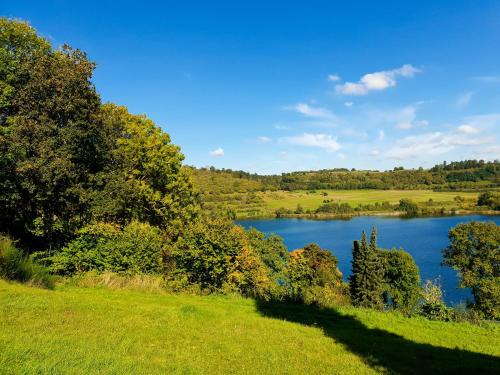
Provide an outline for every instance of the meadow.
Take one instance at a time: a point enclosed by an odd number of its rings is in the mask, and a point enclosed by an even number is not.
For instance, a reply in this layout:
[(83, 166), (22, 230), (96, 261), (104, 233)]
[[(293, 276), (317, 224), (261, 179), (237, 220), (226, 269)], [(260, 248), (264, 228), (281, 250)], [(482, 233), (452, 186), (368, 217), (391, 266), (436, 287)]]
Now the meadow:
[(0, 367), (3, 373), (18, 374), (52, 373), (98, 373), (102, 374), (143, 373), (212, 374), (226, 373), (245, 374), (313, 374), (430, 373), (495, 373), (500, 365), (500, 330), (495, 323), (485, 323), (479, 326), (466, 323), (436, 322), (420, 318), (406, 318), (397, 313), (386, 313), (350, 307), (327, 309), (299, 305), (261, 302), (237, 296), (199, 296), (158, 291), (111, 290), (107, 287), (82, 287), (69, 284), (58, 285), (54, 291), (35, 288), (0, 280)]
[[(402, 199), (409, 199), (419, 204), (424, 204), (432, 208), (459, 209), (465, 205), (474, 206), (478, 196), (479, 192), (438, 192), (430, 190), (365, 190), (325, 190), (309, 191), (305, 190), (293, 191), (270, 191), (240, 194), (236, 193), (225, 195), (228, 206), (236, 212), (238, 218), (245, 218), (254, 216), (269, 217), (274, 217), (276, 210), (283, 208), (287, 210), (295, 210), (299, 204), (305, 210), (315, 210), (327, 201), (335, 203), (347, 203), (354, 208), (364, 205), (387, 202), (394, 206)], [(459, 195), (464, 201), (459, 204), (454, 200)]]

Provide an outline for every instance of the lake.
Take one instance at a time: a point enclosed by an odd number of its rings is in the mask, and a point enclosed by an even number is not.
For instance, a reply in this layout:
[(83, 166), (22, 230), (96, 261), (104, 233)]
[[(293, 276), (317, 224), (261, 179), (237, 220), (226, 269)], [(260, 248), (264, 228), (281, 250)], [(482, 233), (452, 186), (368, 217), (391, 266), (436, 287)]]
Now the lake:
[(413, 256), (420, 269), (422, 281), (439, 279), (446, 303), (453, 305), (462, 302), (470, 298), (470, 290), (457, 289), (458, 281), (458, 275), (452, 268), (441, 266), (442, 256), (441, 250), (449, 244), (447, 236), (449, 229), (460, 223), (472, 221), (493, 221), (499, 225), (500, 216), (471, 215), (467, 216), (425, 217), (406, 219), (395, 217), (377, 217), (373, 216), (355, 217), (349, 220), (311, 220), (291, 218), (270, 219), (241, 220), (237, 222), (246, 228), (253, 227), (267, 234), (274, 233), (282, 237), (289, 250), (300, 248), (309, 243), (313, 242), (333, 252), (339, 261), (339, 267), (346, 280), (350, 273), (352, 254), (352, 241), (360, 238), (362, 229), (366, 231), (368, 239), (373, 226), (377, 227), (378, 237), (378, 246), (384, 248), (403, 248)]

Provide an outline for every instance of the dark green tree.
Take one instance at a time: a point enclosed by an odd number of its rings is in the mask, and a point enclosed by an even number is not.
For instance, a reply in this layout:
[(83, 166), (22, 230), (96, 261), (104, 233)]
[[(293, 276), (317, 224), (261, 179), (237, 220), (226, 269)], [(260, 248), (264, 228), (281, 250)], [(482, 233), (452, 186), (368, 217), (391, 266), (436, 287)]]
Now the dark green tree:
[(412, 313), (417, 306), (420, 295), (420, 276), (419, 269), (411, 255), (402, 249), (397, 250), (395, 249), (390, 250), (378, 249), (379, 258), (383, 265), (383, 284), (382, 288), (386, 299), (386, 303), (390, 304), (393, 308), (400, 309), (409, 314)]
[(352, 273), (350, 277), (350, 287), (352, 303), (356, 306), (375, 308), (381, 307), (382, 303), (383, 266), (378, 256), (376, 240), (376, 231), (374, 227), (371, 236), (370, 244), (367, 243), (365, 231), (362, 232), (361, 243), (354, 241), (353, 248)]

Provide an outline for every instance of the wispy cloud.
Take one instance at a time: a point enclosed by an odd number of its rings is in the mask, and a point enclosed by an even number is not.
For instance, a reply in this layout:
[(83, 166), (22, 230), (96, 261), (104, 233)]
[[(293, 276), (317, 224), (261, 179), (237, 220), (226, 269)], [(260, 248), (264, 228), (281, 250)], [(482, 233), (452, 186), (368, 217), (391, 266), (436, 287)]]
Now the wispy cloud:
[(307, 117), (312, 118), (325, 120), (336, 121), (338, 118), (334, 113), (327, 109), (319, 107), (313, 107), (305, 103), (297, 103), (299, 104), (284, 107), (285, 110), (289, 110), (297, 112)]
[(475, 127), (470, 125), (464, 124), (465, 125), (460, 125), (457, 130), (458, 130), (458, 132), (465, 134), (475, 134), (479, 132), (479, 129)]
[(363, 75), (358, 82), (344, 82), (346, 83), (336, 85), (336, 92), (345, 95), (365, 95), (371, 91), (378, 91), (387, 89), (387, 88), (396, 86), (398, 77), (403, 77), (407, 78), (412, 77), (417, 73), (421, 71), (420, 69), (416, 68), (409, 64), (402, 65), (402, 67), (390, 70), (376, 72)]
[(216, 157), (220, 157), (224, 156), (224, 150), (220, 147), (214, 150), (209, 152), (210, 155)]
[(378, 135), (378, 139), (379, 141), (383, 141), (385, 138), (385, 134), (384, 130), (379, 130)]
[(346, 101), (348, 102), (344, 102), (344, 106), (347, 107), (348, 107), (348, 108), (353, 106), (353, 102), (351, 101)]
[(492, 136), (477, 138), (471, 137), (470, 134), (464, 134), (459, 128), (455, 131), (447, 132), (435, 132), (406, 137), (397, 141), (395, 146), (388, 150), (385, 156), (395, 159), (400, 160), (415, 158), (420, 157), (423, 155), (430, 156), (442, 155), (460, 146), (475, 146), (495, 143), (496, 137)]
[(269, 143), (273, 140), (272, 139), (266, 136), (261, 136), (257, 138), (258, 142), (263, 143)]
[(341, 147), (337, 140), (337, 137), (333, 137), (332, 135), (322, 134), (315, 134), (306, 133), (292, 137), (288, 137), (284, 139), (285, 142), (294, 145), (309, 147), (314, 147), (324, 149), (329, 152), (333, 152), (338, 151)]
[(461, 95), (456, 99), (455, 103), (455, 107), (461, 109), (462, 109), (468, 106), (472, 98), (475, 94), (475, 92), (474, 91), (470, 91)]
[(328, 80), (332, 82), (336, 82), (341, 80), (341, 77), (337, 74), (331, 74), (327, 76)]

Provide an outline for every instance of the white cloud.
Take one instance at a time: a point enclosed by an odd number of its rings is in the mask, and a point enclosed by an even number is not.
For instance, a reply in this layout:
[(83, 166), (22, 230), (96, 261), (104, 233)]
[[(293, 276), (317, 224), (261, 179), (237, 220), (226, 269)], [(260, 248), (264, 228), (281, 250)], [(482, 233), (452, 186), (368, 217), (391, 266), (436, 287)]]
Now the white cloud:
[(333, 152), (338, 151), (341, 147), (337, 141), (337, 137), (325, 134), (316, 134), (304, 133), (304, 134), (286, 138), (285, 141), (290, 144), (309, 147), (316, 147), (324, 149), (329, 152)]
[(352, 101), (348, 101), (344, 103), (344, 106), (348, 107), (352, 107), (353, 103)]
[(375, 149), (373, 150), (371, 150), (370, 153), (371, 156), (376, 156), (380, 155), (380, 151)]
[(426, 133), (418, 135), (406, 137), (397, 141), (395, 146), (388, 150), (386, 154), (387, 157), (400, 160), (420, 157), (424, 155), (429, 156), (433, 156), (445, 154), (458, 146), (474, 146), (487, 144), (496, 142), (494, 137), (473, 138), (456, 132), (442, 133), (437, 131), (432, 133)]
[(295, 105), (285, 107), (286, 110), (291, 110), (299, 113), (307, 117), (319, 119), (335, 121), (337, 120), (337, 116), (333, 113), (327, 109), (318, 107), (312, 107), (305, 103), (299, 103)]
[(224, 150), (220, 147), (214, 150), (209, 152), (209, 153), (211, 156), (220, 157), (224, 156)]
[(341, 78), (338, 74), (331, 74), (329, 75), (328, 76), (328, 80), (334, 82), (336, 82), (342, 79)]
[(479, 129), (473, 126), (466, 124), (462, 125), (461, 124), (458, 128), (458, 132), (466, 134), (475, 134), (479, 132)]
[(263, 143), (268, 143), (272, 141), (272, 139), (266, 136), (262, 136), (258, 137), (258, 142)]
[(379, 141), (383, 141), (385, 137), (385, 133), (383, 129), (382, 131), (381, 128), (378, 133), (378, 139)]
[(470, 102), (472, 98), (475, 94), (475, 92), (471, 91), (461, 95), (457, 98), (455, 102), (455, 106), (460, 109), (467, 107)]
[(412, 77), (417, 73), (421, 71), (420, 69), (416, 68), (409, 64), (406, 64), (401, 67), (396, 69), (365, 74), (358, 82), (347, 82), (343, 84), (339, 84), (335, 87), (337, 92), (344, 95), (365, 95), (370, 91), (375, 91), (384, 90), (390, 87), (394, 87), (397, 82), (397, 77), (405, 77), (407, 78)]

